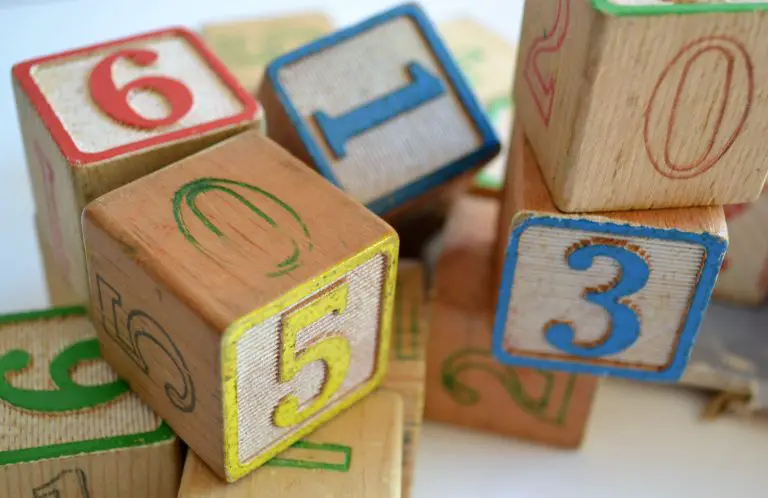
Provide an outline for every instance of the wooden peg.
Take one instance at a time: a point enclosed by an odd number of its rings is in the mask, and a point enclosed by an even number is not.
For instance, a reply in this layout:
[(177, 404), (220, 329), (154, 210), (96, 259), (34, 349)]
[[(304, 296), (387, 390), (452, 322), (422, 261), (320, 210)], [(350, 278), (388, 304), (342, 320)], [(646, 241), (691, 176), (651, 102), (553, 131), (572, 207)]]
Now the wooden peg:
[(83, 220), (94, 318), (106, 359), (216, 473), (230, 481), (241, 478), (373, 390), (385, 375), (389, 348), (390, 325), (396, 278), (398, 238), (392, 228), (255, 130), (244, 133), (99, 198), (86, 208)]
[(87, 316), (85, 308), (69, 307), (0, 316), (0, 466), (0, 496), (39, 498), (57, 497), (76, 498), (104, 497), (127, 498), (142, 496), (149, 498), (176, 498), (181, 474), (181, 453), (179, 441), (168, 426), (143, 403), (101, 358), (95, 331)]
[(224, 483), (191, 450), (188, 454), (178, 498), (247, 498), (255, 496), (266, 498), (322, 498), (331, 496), (339, 498), (396, 498), (400, 496), (400, 467), (403, 414), (402, 400), (396, 393), (378, 392), (371, 395), (307, 437), (301, 440), (245, 478), (233, 484)]
[(107, 192), (248, 128), (261, 124), (261, 109), (195, 34), (179, 27), (130, 37), (21, 62), (12, 68), (13, 83), (26, 157), (41, 224), (41, 244), (52, 253), (45, 265), (60, 273), (71, 294), (66, 301), (84, 304), (89, 300), (80, 221), (82, 210), (88, 202)]
[(556, 206), (566, 212), (589, 212), (721, 205), (753, 201), (759, 196), (768, 172), (768, 145), (764, 131), (768, 125), (768, 103), (759, 96), (768, 91), (768, 66), (759, 62), (768, 57), (768, 2), (664, 1), (600, 0), (528, 0), (525, 6), (515, 87), (516, 112), (535, 153)]
[(268, 135), (376, 213), (389, 216), (416, 207), (451, 182), (484, 165), (498, 153), (499, 143), (488, 119), (426, 14), (416, 4), (405, 4), (323, 38), (278, 58), (270, 64), (258, 95), (270, 119)]
[(528, 142), (516, 126), (509, 155), (507, 177), (499, 229), (499, 251), (504, 253), (500, 291), (494, 328), (494, 354), (504, 364), (600, 375), (611, 375), (651, 381), (675, 381), (682, 375), (714, 286), (727, 245), (727, 232), (722, 208), (716, 207), (608, 213), (599, 215), (561, 213), (554, 206)]

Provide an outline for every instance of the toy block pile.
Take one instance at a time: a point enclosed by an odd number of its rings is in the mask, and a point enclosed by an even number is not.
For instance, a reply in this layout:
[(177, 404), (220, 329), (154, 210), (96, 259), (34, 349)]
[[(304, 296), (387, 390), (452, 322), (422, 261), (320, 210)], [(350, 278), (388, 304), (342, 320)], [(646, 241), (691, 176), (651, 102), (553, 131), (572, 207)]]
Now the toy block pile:
[[(409, 497), (423, 417), (570, 449), (581, 446), (601, 375), (676, 382), (682, 376), (728, 246), (723, 205), (754, 201), (763, 189), (759, 85), (766, 77), (750, 58), (764, 50), (764, 6), (716, 8), (702, 4), (634, 6), (606, 0), (530, 0), (526, 6), (517, 65), (514, 47), (467, 18), (436, 27), (417, 4), (404, 4), (337, 31), (323, 13), (207, 25), (200, 36), (185, 28), (169, 28), (20, 62), (11, 73), (37, 211), (35, 220), (53, 309), (0, 317), (0, 484), (0, 496), (129, 498), (284, 496)], [(768, 244), (756, 255), (749, 248), (754, 224), (762, 219), (759, 202), (741, 219), (732, 207), (730, 224), (745, 220), (731, 280), (721, 294), (754, 303), (766, 293), (762, 269)], [(723, 77), (688, 83), (713, 72)]]

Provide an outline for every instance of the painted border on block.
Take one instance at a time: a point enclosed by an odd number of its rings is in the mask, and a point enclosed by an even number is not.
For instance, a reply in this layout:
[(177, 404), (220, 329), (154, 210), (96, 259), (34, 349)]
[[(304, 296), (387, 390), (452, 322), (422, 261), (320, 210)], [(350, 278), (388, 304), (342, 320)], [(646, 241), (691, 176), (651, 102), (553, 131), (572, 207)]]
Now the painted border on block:
[(593, 8), (604, 13), (617, 16), (647, 16), (680, 14), (735, 13), (768, 10), (768, 3), (730, 3), (708, 4), (695, 3), (687, 4), (649, 5), (619, 5), (614, 3), (609, 0), (592, 0)]
[[(614, 222), (599, 222), (587, 219), (564, 218), (534, 215), (527, 218), (514, 228), (509, 237), (503, 269), (499, 300), (497, 306), (493, 334), (493, 354), (499, 362), (513, 366), (562, 371), (580, 374), (623, 377), (637, 380), (652, 381), (676, 381), (682, 376), (702, 319), (708, 305), (727, 246), (727, 241), (712, 234), (686, 232), (675, 229), (653, 228)], [(704, 247), (705, 254), (698, 282), (693, 292), (688, 310), (678, 334), (677, 348), (666, 369), (658, 370), (619, 367), (591, 362), (574, 362), (528, 356), (524, 353), (517, 354), (509, 352), (505, 347), (505, 333), (509, 305), (517, 260), (519, 240), (524, 231), (533, 226), (538, 226), (591, 232), (597, 234), (611, 234), (691, 243)]]
[(414, 199), (443, 183), (455, 178), (497, 155), (500, 150), (500, 142), (480, 104), (436, 28), (417, 4), (407, 3), (384, 12), (357, 24), (324, 37), (276, 59), (266, 67), (266, 76), (271, 81), (279, 101), (285, 110), (291, 123), (295, 127), (302, 142), (321, 174), (339, 188), (344, 188), (334, 174), (330, 163), (310, 133), (307, 126), (290, 100), (279, 78), (280, 69), (354, 37), (379, 25), (400, 17), (410, 17), (420, 31), (425, 41), (440, 65), (454, 91), (480, 136), (482, 143), (478, 149), (451, 163), (395, 191), (368, 203), (366, 207), (375, 213), (381, 215)]
[[(176, 436), (166, 422), (162, 421), (157, 429), (148, 432), (128, 435), (115, 436), (106, 438), (58, 444), (0, 452), (0, 466), (26, 463), (49, 459), (69, 457), (77, 455), (123, 449), (128, 449), (139, 446), (146, 446), (167, 441), (174, 441)], [(43, 320), (72, 317), (86, 317), (88, 313), (85, 307), (73, 306), (30, 311), (4, 315), (0, 316), (0, 326)]]
[[(299, 285), (275, 301), (233, 322), (226, 330), (222, 339), (221, 356), (223, 387), (224, 443), (225, 473), (229, 482), (234, 482), (262, 465), (323, 424), (373, 391), (382, 381), (386, 373), (389, 355), (392, 315), (396, 285), (399, 239), (395, 233), (382, 239), (348, 259), (341, 262), (317, 277)], [(380, 254), (385, 254), (387, 265), (383, 279), (379, 326), (380, 336), (376, 368), (370, 379), (348, 394), (334, 405), (311, 418), (309, 423), (292, 433), (246, 463), (241, 462), (239, 456), (239, 428), (237, 394), (237, 343), (246, 332), (265, 320), (299, 303), (315, 292), (336, 281), (342, 276)]]
[[(48, 129), (57, 145), (69, 164), (75, 167), (100, 162), (150, 147), (174, 141), (191, 138), (205, 133), (254, 120), (261, 114), (261, 105), (244, 89), (217, 56), (206, 47), (202, 39), (196, 34), (182, 27), (172, 27), (50, 55), (36, 58), (15, 64), (12, 69), (12, 73), (38, 113), (44, 125)], [(87, 55), (93, 52), (113, 47), (118, 47), (139, 41), (162, 37), (171, 36), (179, 37), (189, 44), (200, 58), (243, 105), (243, 111), (235, 115), (167, 133), (97, 152), (84, 152), (78, 148), (49, 103), (34, 81), (31, 72), (38, 65), (70, 57)]]

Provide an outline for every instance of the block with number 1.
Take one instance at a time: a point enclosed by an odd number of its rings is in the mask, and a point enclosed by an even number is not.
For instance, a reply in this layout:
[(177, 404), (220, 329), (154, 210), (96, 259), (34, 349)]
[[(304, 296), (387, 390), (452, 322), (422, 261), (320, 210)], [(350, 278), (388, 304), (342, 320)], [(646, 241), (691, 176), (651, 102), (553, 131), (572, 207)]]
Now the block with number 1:
[(487, 164), (499, 152), (499, 142), (488, 119), (433, 25), (420, 8), (412, 4), (405, 4), (314, 42), (278, 58), (269, 65), (258, 96), (270, 121), (269, 136), (319, 171), (325, 177), (378, 214), (383, 215), (405, 210), (469, 172)]
[(71, 292), (66, 304), (87, 302), (88, 296), (80, 222), (81, 213), (86, 204), (101, 195), (261, 122), (260, 107), (194, 33), (178, 28), (139, 35), (22, 62), (13, 67), (13, 79), (18, 112), (35, 199), (38, 206), (43, 250), (54, 260), (45, 263), (59, 273)]

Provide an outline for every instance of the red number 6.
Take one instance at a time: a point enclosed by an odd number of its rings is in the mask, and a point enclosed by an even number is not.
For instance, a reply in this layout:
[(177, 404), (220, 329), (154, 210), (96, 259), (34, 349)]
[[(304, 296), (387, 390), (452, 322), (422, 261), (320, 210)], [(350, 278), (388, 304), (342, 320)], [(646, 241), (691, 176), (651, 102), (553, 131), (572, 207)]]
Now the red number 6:
[[(158, 57), (157, 52), (141, 49), (125, 49), (114, 53), (104, 59), (95, 66), (89, 78), (89, 90), (94, 101), (103, 111), (116, 121), (126, 125), (142, 129), (151, 129), (175, 123), (190, 111), (193, 101), (193, 96), (187, 87), (180, 81), (166, 77), (150, 76), (137, 79), (130, 82), (118, 90), (112, 78), (112, 67), (116, 60), (123, 57), (140, 66), (148, 66), (154, 63)], [(148, 90), (161, 94), (170, 105), (171, 111), (168, 116), (160, 119), (148, 119), (138, 114), (127, 102), (131, 91)]]

